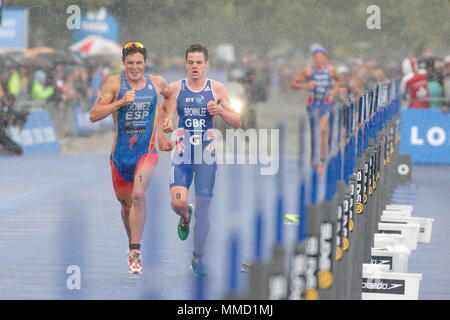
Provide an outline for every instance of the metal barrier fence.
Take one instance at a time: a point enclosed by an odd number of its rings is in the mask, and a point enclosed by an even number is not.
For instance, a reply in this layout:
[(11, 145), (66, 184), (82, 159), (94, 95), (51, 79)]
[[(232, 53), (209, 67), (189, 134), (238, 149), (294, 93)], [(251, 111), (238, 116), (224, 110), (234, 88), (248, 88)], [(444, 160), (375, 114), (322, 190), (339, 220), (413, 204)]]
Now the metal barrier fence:
[[(371, 252), (383, 210), (391, 200), (394, 189), (400, 183), (408, 181), (411, 171), (410, 159), (398, 153), (400, 135), (399, 122), (400, 99), (397, 80), (387, 84), (381, 84), (369, 92), (364, 93), (357, 102), (351, 99), (349, 104), (333, 108), (330, 120), (330, 145), (325, 174), (318, 172), (319, 124), (319, 114), (313, 113), (311, 133), (316, 136), (312, 161), (305, 151), (309, 145), (308, 122), (305, 118), (300, 119), (300, 152), (297, 159), (300, 176), (298, 182), (286, 175), (284, 168), (286, 152), (285, 125), (279, 124), (280, 148), (280, 169), (273, 188), (276, 192), (271, 195), (275, 198), (276, 207), (270, 217), (274, 221), (267, 221), (267, 215), (262, 214), (258, 199), (261, 195), (255, 189), (256, 207), (252, 233), (254, 238), (253, 259), (250, 264), (250, 272), (245, 292), (240, 292), (239, 271), (241, 245), (239, 232), (230, 232), (228, 240), (228, 251), (224, 255), (228, 256), (227, 289), (223, 296), (228, 299), (275, 300), (361, 299), (363, 295), (364, 272), (363, 265), (371, 263), (372, 257)], [(287, 179), (298, 185), (297, 205), (299, 214), (295, 240), (291, 250), (287, 250), (284, 220), (286, 195), (282, 187)], [(206, 279), (200, 277), (195, 280), (194, 298), (206, 299), (205, 286)], [(239, 200), (230, 196), (234, 193), (240, 193), (239, 186), (230, 184), (229, 212), (239, 211)], [(263, 242), (267, 242), (268, 227), (273, 225), (275, 230), (269, 255), (264, 255)], [(144, 297), (152, 297), (149, 293)]]
[[(399, 79), (386, 84), (380, 84), (369, 92), (363, 93), (358, 102), (351, 97), (349, 104), (334, 107), (330, 119), (330, 148), (326, 165), (326, 179), (318, 171), (318, 151), (311, 162), (305, 152), (307, 142), (306, 120), (301, 118), (300, 133), (300, 153), (298, 163), (301, 174), (298, 190), (298, 206), (299, 220), (296, 241), (291, 254), (287, 252), (283, 242), (283, 195), (280, 187), (284, 178), (280, 168), (276, 189), (280, 192), (276, 195), (277, 208), (273, 215), (276, 228), (276, 235), (270, 257), (264, 259), (261, 255), (261, 240), (265, 224), (260, 213), (256, 212), (255, 231), (255, 258), (251, 265), (247, 292), (242, 296), (236, 295), (236, 278), (232, 274), (227, 298), (290, 300), (362, 299), (363, 264), (371, 264), (371, 249), (374, 245), (374, 236), (378, 229), (382, 211), (390, 202), (395, 186), (410, 179), (410, 158), (398, 153), (399, 139), (399, 116), (400, 106)], [(319, 115), (315, 112), (312, 123), (311, 134), (316, 136), (314, 150), (319, 148)], [(236, 265), (236, 237), (234, 234), (230, 250), (231, 264)], [(283, 162), (284, 146), (280, 146), (280, 167)], [(325, 188), (324, 199), (319, 199), (319, 188)], [(280, 124), (280, 141), (283, 143), (284, 127)], [(409, 170), (398, 170), (406, 165)], [(236, 273), (236, 267), (231, 267), (231, 272)]]

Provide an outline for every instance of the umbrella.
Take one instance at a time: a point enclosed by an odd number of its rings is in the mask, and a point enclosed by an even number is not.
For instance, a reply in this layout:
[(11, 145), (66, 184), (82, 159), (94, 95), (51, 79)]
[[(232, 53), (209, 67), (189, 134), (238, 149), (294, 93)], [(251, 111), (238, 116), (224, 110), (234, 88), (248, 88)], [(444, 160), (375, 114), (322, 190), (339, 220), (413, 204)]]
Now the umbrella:
[(54, 49), (49, 47), (36, 47), (28, 49), (25, 51), (26, 55), (31, 56), (36, 56), (41, 54), (50, 53), (54, 51)]
[(20, 66), (21, 62), (19, 59), (19, 57), (14, 55), (8, 54), (2, 54), (4, 55), (0, 55), (0, 66), (2, 66), (4, 68), (14, 68)]
[(52, 52), (39, 54), (38, 57), (41, 57), (46, 59), (55, 64), (59, 64), (78, 65), (82, 63), (82, 59), (78, 57), (69, 52), (68, 52), (61, 50), (55, 50)]
[(40, 68), (50, 68), (54, 66), (54, 64), (47, 59), (40, 56), (25, 56), (22, 60), (22, 65), (28, 66), (32, 66)]
[(105, 55), (120, 56), (122, 52), (122, 47), (117, 43), (111, 40), (106, 39), (99, 36), (92, 35), (88, 36), (80, 41), (75, 43), (69, 48), (71, 51), (80, 53), (85, 56)]
[(79, 57), (75, 57), (71, 52), (66, 51), (47, 47), (37, 47), (26, 50), (26, 55), (29, 57), (38, 57), (42, 59), (46, 59), (54, 64), (69, 64), (76, 65), (81, 64), (81, 60)]

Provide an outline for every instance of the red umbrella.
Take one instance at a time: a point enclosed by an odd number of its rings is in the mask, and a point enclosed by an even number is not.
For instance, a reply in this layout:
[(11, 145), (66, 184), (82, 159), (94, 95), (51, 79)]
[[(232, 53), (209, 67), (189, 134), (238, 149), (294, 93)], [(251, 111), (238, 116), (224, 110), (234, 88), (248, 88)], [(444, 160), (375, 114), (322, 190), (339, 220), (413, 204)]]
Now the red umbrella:
[(76, 52), (80, 53), (85, 56), (104, 55), (120, 56), (122, 52), (122, 46), (115, 42), (111, 40), (106, 39), (99, 36), (91, 35), (76, 43), (70, 46), (70, 50)]

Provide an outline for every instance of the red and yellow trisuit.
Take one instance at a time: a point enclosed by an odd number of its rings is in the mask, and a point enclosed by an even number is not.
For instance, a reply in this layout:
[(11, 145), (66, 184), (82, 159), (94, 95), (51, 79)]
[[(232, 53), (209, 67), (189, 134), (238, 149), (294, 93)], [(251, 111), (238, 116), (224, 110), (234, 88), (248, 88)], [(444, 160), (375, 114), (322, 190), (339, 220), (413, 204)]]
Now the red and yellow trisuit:
[[(146, 83), (143, 89), (135, 90), (135, 98), (133, 102), (123, 106), (113, 113), (115, 128), (115, 138), (111, 153), (110, 159), (114, 189), (116, 194), (127, 193), (131, 194), (135, 174), (140, 167), (145, 164), (156, 165), (158, 158), (157, 150), (155, 145), (156, 131), (157, 93), (149, 75), (145, 75)], [(118, 96), (118, 100), (122, 99), (126, 92), (132, 89), (126, 78), (125, 74), (121, 73), (120, 90)]]

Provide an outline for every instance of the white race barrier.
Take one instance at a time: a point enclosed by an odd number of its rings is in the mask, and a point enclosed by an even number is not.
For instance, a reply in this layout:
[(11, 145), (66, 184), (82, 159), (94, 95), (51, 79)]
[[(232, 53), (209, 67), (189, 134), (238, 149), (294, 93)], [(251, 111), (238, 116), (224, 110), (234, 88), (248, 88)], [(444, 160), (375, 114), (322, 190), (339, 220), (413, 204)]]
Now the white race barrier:
[(387, 265), (368, 264), (363, 264), (363, 273), (370, 273), (383, 272), (381, 271), (388, 272), (389, 270), (389, 266)]
[(388, 271), (406, 273), (408, 270), (408, 262), (411, 251), (407, 247), (403, 245), (399, 245), (394, 247), (388, 246), (383, 249), (378, 248), (371, 248), (371, 264), (382, 265), (386, 265), (390, 267)]
[(419, 243), (430, 243), (431, 239), (432, 230), (432, 226), (434, 219), (430, 218), (414, 217), (401, 216), (396, 214), (387, 213), (383, 210), (383, 214), (381, 217), (381, 221), (390, 223), (409, 224), (419, 224), (420, 226), (418, 240)]
[(397, 211), (402, 210), (406, 210), (412, 212), (413, 210), (413, 205), (397, 205), (389, 204), (391, 205), (386, 205), (386, 210), (395, 210)]
[(404, 217), (411, 217), (411, 211), (403, 210), (383, 210), (382, 213), (384, 215), (392, 215)]
[[(382, 269), (376, 269), (365, 267), (363, 265), (362, 297), (362, 300), (418, 300), (419, 294), (420, 281), (422, 280), (422, 274), (388, 272)], [(373, 265), (377, 267), (381, 265)]]
[(383, 249), (387, 247), (395, 247), (399, 245), (405, 245), (406, 247), (406, 238), (404, 235), (398, 234), (393, 234), (375, 233), (374, 236), (374, 248), (377, 249)]
[(420, 225), (416, 223), (401, 224), (395, 223), (379, 223), (378, 226), (379, 233), (394, 234), (400, 234), (405, 236), (406, 240), (405, 245), (411, 250), (417, 250), (417, 244), (419, 235)]

